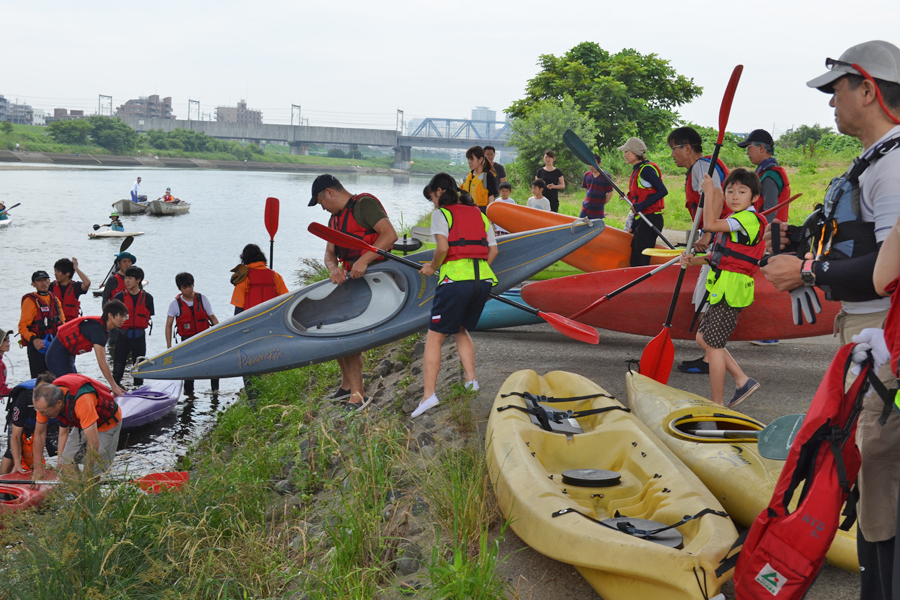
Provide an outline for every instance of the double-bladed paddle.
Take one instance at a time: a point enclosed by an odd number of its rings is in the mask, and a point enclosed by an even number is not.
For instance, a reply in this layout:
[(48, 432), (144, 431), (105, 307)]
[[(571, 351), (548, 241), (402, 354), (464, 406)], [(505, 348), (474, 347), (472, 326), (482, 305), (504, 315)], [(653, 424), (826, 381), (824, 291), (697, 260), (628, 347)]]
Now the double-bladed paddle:
[[(619, 194), (620, 198), (633, 207), (633, 203), (627, 197), (606, 174), (598, 165), (593, 154), (583, 140), (580, 139), (575, 132), (570, 129), (564, 133), (563, 138), (564, 143), (573, 153), (579, 160), (597, 170), (601, 175), (614, 189)], [(675, 248), (652, 223), (647, 219), (643, 220), (669, 248)], [(635, 213), (635, 219), (641, 219), (641, 213)]]
[(16, 203), (16, 204), (12, 206), (1, 211), (0, 210), (0, 215), (8, 213), (11, 210), (21, 205), (21, 203)]
[(760, 431), (734, 430), (694, 430), (690, 432), (693, 436), (700, 437), (728, 439), (757, 437), (757, 447), (759, 454), (765, 458), (775, 460), (786, 460), (790, 451), (793, 441), (799, 431), (805, 417), (805, 414), (794, 414), (780, 417)]
[[(125, 252), (132, 244), (134, 240), (134, 236), (127, 236), (123, 241), (120, 247), (119, 254)], [(108, 279), (114, 272), (116, 268), (118, 261), (118, 254), (117, 257), (109, 271), (106, 277), (104, 277), (103, 281), (99, 287), (102, 289)]]
[[(686, 266), (682, 266), (676, 284), (665, 323), (661, 332), (648, 343), (643, 352), (640, 361), (640, 372), (645, 375), (665, 385), (668, 381), (674, 359), (674, 347), (669, 332), (686, 270)], [(724, 136), (735, 92), (742, 73), (743, 65), (737, 65), (734, 69), (726, 89), (720, 109), (719, 118), (719, 131), (714, 151), (711, 157), (708, 173), (712, 177), (716, 167), (719, 153), (724, 140)], [(687, 247), (692, 250), (703, 209), (704, 199), (701, 195), (687, 243)]]
[(279, 221), (280, 201), (276, 198), (270, 197), (266, 199), (265, 214), (265, 225), (270, 237), (270, 258), (268, 267), (273, 269), (273, 258), (274, 238), (278, 229)]
[[(571, 338), (588, 343), (599, 344), (599, 334), (595, 328), (571, 320), (554, 313), (546, 313), (525, 305), (514, 302), (497, 294), (491, 293), (491, 297), (499, 301), (540, 317), (561, 333)], [(417, 270), (421, 269), (422, 265), (413, 261), (397, 256), (374, 246), (362, 240), (315, 222), (308, 226), (309, 232), (324, 240), (344, 248), (353, 248), (365, 251), (374, 252), (385, 258), (394, 260)]]
[[(189, 479), (189, 472), (164, 472), (162, 473), (153, 473), (134, 480), (101, 480), (102, 484), (134, 483), (146, 492), (155, 494), (160, 492), (165, 489), (180, 489)], [(24, 479), (20, 480), (8, 479), (0, 479), (0, 486), (5, 485), (59, 485), (65, 482), (61, 480), (32, 480)]]

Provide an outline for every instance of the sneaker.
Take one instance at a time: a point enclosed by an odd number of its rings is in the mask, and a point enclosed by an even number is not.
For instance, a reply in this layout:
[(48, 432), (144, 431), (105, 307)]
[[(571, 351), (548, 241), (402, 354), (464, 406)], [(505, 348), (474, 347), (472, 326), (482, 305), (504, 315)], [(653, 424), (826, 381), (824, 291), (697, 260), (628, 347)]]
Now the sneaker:
[(758, 346), (776, 346), (780, 344), (780, 340), (758, 340), (749, 342), (753, 345)]
[(347, 399), (351, 396), (351, 390), (347, 389), (343, 389), (340, 385), (335, 392), (331, 395), (330, 399), (333, 401), (339, 401)]
[(477, 391), (480, 389), (477, 380), (472, 380), (474, 381), (466, 381), (465, 384), (465, 389), (469, 391)]
[(709, 364), (701, 358), (694, 361), (686, 361), (677, 366), (677, 369), (681, 372), (691, 374), (709, 374)]
[(341, 405), (344, 411), (349, 412), (360, 412), (366, 409), (372, 402), (372, 398), (366, 395), (361, 402), (354, 403), (352, 402), (342, 402)]
[(705, 355), (696, 359), (683, 361), (679, 365), (687, 367), (697, 365), (704, 362)]
[(411, 418), (415, 418), (421, 415), (430, 409), (434, 407), (439, 405), (439, 401), (436, 395), (432, 394), (430, 397), (423, 402), (415, 409), (411, 415)]
[(756, 391), (760, 388), (760, 384), (752, 378), (749, 378), (747, 382), (741, 387), (736, 389), (732, 398), (725, 407), (729, 408), (734, 408), (745, 400)]

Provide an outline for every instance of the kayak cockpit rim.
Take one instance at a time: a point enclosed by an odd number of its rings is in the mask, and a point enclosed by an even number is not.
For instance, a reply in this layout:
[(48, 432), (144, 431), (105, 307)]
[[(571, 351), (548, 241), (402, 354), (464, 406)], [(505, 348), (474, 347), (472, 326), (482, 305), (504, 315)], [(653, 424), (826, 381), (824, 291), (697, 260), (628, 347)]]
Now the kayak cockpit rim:
[(765, 425), (757, 420), (726, 409), (718, 410), (714, 408), (698, 407), (689, 407), (674, 411), (667, 416), (662, 423), (662, 427), (665, 432), (679, 439), (701, 442), (723, 442), (734, 443), (741, 440), (734, 437), (726, 438), (712, 438), (695, 434), (694, 430), (719, 430), (728, 431), (736, 434), (741, 431), (747, 431), (748, 435), (745, 441), (756, 442), (755, 432), (763, 431)]

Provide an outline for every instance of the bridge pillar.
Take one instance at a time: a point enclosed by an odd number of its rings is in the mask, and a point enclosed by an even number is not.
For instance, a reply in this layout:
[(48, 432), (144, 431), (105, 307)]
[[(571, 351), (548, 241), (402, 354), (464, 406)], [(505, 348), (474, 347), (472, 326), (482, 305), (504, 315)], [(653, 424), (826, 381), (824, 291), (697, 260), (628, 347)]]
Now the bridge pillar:
[(411, 156), (411, 146), (398, 146), (394, 148), (395, 152), (395, 159), (394, 168), (407, 170), (410, 168)]
[(309, 145), (304, 143), (290, 143), (290, 155), (298, 155), (309, 156)]

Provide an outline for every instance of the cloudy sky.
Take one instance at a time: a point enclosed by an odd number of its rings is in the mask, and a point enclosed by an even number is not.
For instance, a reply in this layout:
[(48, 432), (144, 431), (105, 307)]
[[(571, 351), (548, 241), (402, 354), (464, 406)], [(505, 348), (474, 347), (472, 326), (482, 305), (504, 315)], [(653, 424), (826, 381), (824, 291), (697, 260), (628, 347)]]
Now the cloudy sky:
[(0, 94), (49, 110), (58, 106), (96, 111), (98, 94), (111, 95), (115, 106), (141, 95), (172, 96), (177, 116), (186, 119), (188, 99), (199, 100), (204, 114), (245, 97), (251, 108), (262, 109), (266, 122), (290, 122), (290, 104), (299, 104), (311, 124), (394, 128), (398, 107), (407, 117), (466, 117), (477, 104), (500, 111), (523, 95), (526, 81), (536, 73), (539, 54), (561, 54), (582, 41), (593, 41), (612, 53), (627, 47), (669, 59), (676, 70), (704, 87), (704, 95), (679, 110), (687, 120), (714, 126), (722, 93), (734, 64), (746, 65), (728, 128), (733, 131), (775, 127), (776, 134), (799, 124), (834, 125), (827, 95), (806, 88), (805, 81), (823, 72), (826, 56), (837, 58), (846, 47), (869, 39), (884, 39), (900, 45), (900, 2), (873, 0), (856, 4), (826, 0), (672, 2), (668, 1), (619, 2), (559, 1), (542, 3), (482, 0), (397, 2), (361, 0), (218, 2), (156, 0), (151, 2), (93, 0), (89, 2), (0, 0), (0, 23), (4, 23), (0, 56)]

